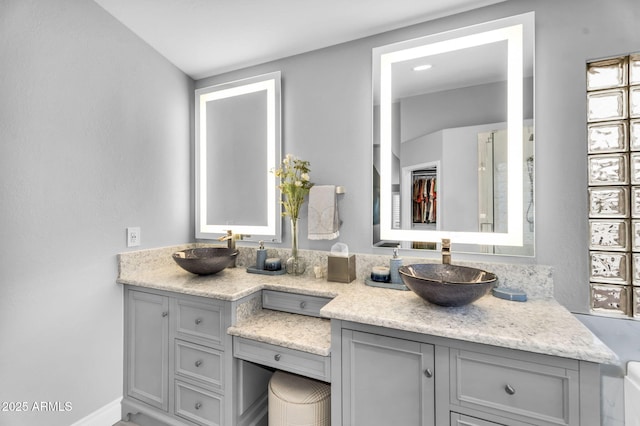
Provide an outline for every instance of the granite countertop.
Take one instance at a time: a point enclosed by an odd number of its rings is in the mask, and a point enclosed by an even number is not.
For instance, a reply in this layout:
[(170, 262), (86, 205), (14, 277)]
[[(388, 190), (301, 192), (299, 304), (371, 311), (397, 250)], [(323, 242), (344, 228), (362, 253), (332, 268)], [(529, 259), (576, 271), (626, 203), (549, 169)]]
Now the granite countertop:
[[(387, 289), (366, 286), (361, 278), (348, 284), (329, 282), (309, 276), (297, 277), (286, 275), (271, 276), (247, 273), (245, 267), (228, 268), (213, 276), (195, 276), (181, 269), (171, 260), (166, 262), (166, 250), (140, 257), (131, 252), (120, 256), (118, 283), (232, 301), (238, 300), (263, 289), (270, 289), (333, 298), (320, 312), (323, 318), (343, 320), (407, 331), (598, 363), (617, 363), (617, 356), (566, 309), (550, 297), (532, 297), (526, 302), (513, 302), (487, 296), (467, 306), (455, 308), (444, 308), (425, 302), (412, 292)], [(292, 321), (291, 314), (282, 314), (260, 309), (253, 318), (242, 320), (242, 332), (231, 327), (229, 333), (322, 355), (326, 355), (329, 322), (313, 318), (298, 324), (303, 333), (296, 336), (289, 336), (282, 325)]]
[(232, 335), (298, 350), (322, 356), (329, 356), (331, 347), (331, 334), (330, 321), (326, 319), (264, 309), (258, 311), (250, 317), (229, 328), (227, 332)]
[(461, 340), (550, 355), (600, 363), (616, 363), (617, 356), (568, 311), (553, 299), (531, 299), (524, 303), (508, 301), (491, 296), (486, 296), (467, 306), (452, 308), (441, 307), (425, 302), (412, 292), (399, 292), (388, 294), (391, 290), (370, 289), (363, 301), (351, 294), (336, 298), (321, 310), (321, 314), (326, 317)]

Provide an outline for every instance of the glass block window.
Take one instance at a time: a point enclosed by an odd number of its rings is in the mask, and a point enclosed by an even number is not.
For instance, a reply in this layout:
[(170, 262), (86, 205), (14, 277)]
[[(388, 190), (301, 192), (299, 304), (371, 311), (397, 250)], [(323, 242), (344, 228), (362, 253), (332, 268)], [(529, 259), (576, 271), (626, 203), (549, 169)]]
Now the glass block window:
[(590, 296), (591, 312), (595, 314), (640, 319), (640, 53), (588, 62), (586, 67), (587, 87), (587, 137), (588, 171)]

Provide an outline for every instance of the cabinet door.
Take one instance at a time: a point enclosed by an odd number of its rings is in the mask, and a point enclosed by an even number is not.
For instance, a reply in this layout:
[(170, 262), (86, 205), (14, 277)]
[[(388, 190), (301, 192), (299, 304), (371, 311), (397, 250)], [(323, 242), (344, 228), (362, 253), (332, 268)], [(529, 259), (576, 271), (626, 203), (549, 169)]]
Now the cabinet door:
[(126, 309), (127, 345), (127, 376), (126, 381), (127, 395), (166, 411), (168, 410), (168, 336), (169, 332), (168, 321), (169, 305), (167, 297), (136, 291), (129, 291), (127, 299), (128, 305)]
[(342, 330), (343, 426), (386, 426), (391, 425), (414, 426), (429, 426), (435, 424), (434, 363), (434, 350), (432, 345), (411, 341), (349, 330)]

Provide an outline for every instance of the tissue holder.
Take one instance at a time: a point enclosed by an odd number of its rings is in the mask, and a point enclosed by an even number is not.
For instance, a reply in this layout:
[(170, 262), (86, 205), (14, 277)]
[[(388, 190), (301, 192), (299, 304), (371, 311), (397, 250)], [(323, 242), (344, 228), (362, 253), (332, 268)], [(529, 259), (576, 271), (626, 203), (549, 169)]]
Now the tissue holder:
[(328, 281), (348, 283), (356, 279), (356, 260), (355, 253), (347, 257), (343, 256), (336, 256), (328, 255), (328, 270), (327, 279)]

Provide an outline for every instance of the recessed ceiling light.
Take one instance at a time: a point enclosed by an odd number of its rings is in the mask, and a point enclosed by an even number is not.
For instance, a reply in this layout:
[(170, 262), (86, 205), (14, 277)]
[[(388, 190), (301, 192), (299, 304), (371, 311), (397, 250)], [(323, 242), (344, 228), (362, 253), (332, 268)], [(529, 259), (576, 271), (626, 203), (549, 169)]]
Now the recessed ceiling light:
[(427, 70), (432, 68), (432, 65), (428, 64), (423, 64), (425, 65), (420, 65), (413, 68), (414, 71), (420, 71)]

